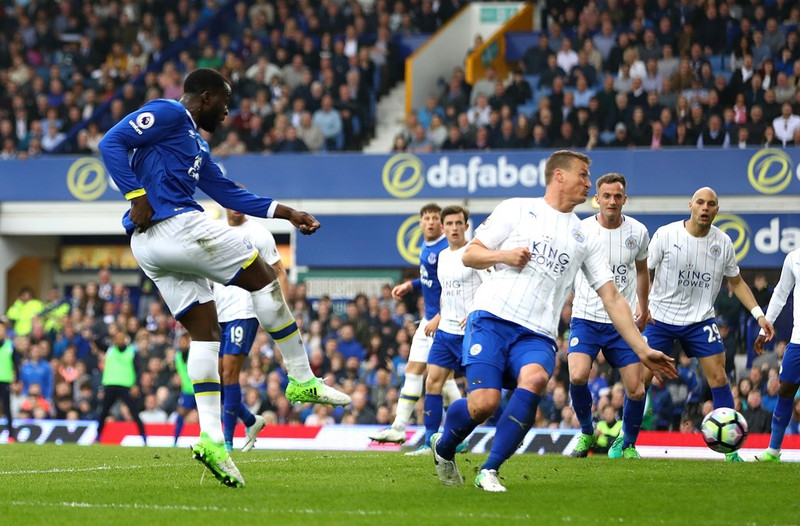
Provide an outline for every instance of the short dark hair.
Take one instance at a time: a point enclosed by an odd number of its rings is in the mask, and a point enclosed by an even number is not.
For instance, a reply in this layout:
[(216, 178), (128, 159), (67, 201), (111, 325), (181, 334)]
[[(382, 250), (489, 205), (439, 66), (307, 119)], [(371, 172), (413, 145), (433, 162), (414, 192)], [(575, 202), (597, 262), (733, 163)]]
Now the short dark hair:
[(599, 193), (600, 187), (604, 184), (620, 183), (625, 190), (626, 188), (626, 178), (621, 174), (612, 172), (605, 174), (599, 178), (596, 182), (596, 188)]
[(437, 204), (432, 202), (425, 205), (420, 209), (420, 217), (427, 213), (436, 213), (441, 215), (442, 208)]
[(546, 185), (551, 183), (555, 169), (569, 169), (574, 161), (586, 162), (587, 166), (591, 164), (590, 158), (586, 155), (578, 152), (567, 150), (559, 150), (550, 155), (545, 164), (545, 175)]
[(207, 91), (216, 94), (224, 91), (228, 82), (222, 74), (215, 70), (208, 68), (199, 68), (190, 73), (186, 78), (184, 82), (184, 93), (189, 94), (200, 94)]
[(462, 214), (465, 224), (469, 218), (469, 211), (465, 208), (461, 206), (457, 205), (449, 205), (442, 209), (441, 214), (441, 218), (443, 222), (445, 217), (451, 215)]

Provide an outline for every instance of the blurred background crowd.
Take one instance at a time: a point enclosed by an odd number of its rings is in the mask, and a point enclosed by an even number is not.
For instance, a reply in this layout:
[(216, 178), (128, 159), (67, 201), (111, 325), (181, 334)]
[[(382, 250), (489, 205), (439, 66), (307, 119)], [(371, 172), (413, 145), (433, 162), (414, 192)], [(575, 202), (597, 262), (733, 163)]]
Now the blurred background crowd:
[[(232, 81), (233, 94), (229, 119), (208, 139), (216, 156), (256, 153), (359, 150), (376, 134), (376, 102), (404, 77), (401, 37), (432, 34), (466, 3), (461, 0), (329, 0), (149, 1), (117, 0), (31, 0), (8, 4), (0, 16), (0, 158), (23, 158), (52, 153), (94, 154), (102, 134), (128, 113), (154, 97), (179, 98), (184, 73), (198, 67), (216, 68)], [(412, 109), (392, 149), (416, 152), (473, 149), (640, 147), (788, 147), (800, 144), (800, 8), (794, 2), (743, 0), (548, 0), (540, 3), (542, 29), (509, 78), (499, 78), (492, 67), (472, 85), (466, 82), (463, 67), (446, 73), (424, 106)], [(466, 37), (480, 46), (482, 36)]]

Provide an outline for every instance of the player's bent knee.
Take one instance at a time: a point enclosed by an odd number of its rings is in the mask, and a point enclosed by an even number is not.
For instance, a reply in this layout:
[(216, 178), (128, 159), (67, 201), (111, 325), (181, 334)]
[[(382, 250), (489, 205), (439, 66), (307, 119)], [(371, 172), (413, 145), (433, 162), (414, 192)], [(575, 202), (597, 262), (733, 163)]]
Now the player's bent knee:
[(536, 373), (518, 379), (518, 387), (532, 392), (538, 394), (542, 394), (546, 389), (547, 384), (549, 380), (549, 376), (545, 373)]

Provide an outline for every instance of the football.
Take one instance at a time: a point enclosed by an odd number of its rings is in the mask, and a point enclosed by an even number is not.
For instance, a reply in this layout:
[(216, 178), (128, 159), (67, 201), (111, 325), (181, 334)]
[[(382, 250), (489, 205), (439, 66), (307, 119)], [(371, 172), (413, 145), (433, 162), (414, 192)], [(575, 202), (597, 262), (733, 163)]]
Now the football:
[(744, 444), (748, 434), (748, 426), (744, 417), (732, 408), (716, 408), (702, 420), (701, 431), (704, 439), (709, 448), (717, 452), (725, 454), (733, 452), (741, 448)]

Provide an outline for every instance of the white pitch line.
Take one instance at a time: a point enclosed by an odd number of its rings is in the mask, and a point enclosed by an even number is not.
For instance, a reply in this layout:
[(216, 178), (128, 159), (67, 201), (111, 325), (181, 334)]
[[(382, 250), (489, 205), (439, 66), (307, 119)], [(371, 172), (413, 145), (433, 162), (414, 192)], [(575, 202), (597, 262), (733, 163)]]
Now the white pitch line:
[[(0, 476), (7, 475), (9, 476), (20, 475), (56, 474), (63, 473), (77, 473), (103, 471), (118, 470), (124, 470), (147, 469), (186, 466), (193, 464), (187, 463), (154, 463), (150, 465), (134, 465), (112, 466), (105, 465), (81, 468), (53, 468), (42, 470), (28, 470), (0, 471)], [(272, 458), (270, 459), (258, 459), (238, 460), (236, 464), (270, 463), (289, 462), (289, 458)]]
[[(408, 512), (400, 511), (364, 510), (360, 509), (350, 510), (323, 510), (310, 508), (294, 509), (239, 508), (208, 506), (172, 505), (147, 504), (104, 503), (75, 502), (15, 501), (14, 501), (10, 501), (12, 506), (27, 507), (46, 507), (96, 509), (145, 510), (157, 511), (226, 512), (267, 513), (271, 514), (280, 513), (312, 515), (380, 516), (408, 515)], [(448, 517), (491, 519), (514, 520), (531, 520), (531, 516), (527, 514), (508, 515), (493, 513), (456, 513), (447, 513)]]

